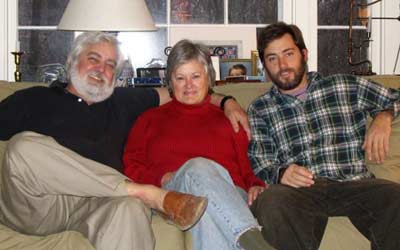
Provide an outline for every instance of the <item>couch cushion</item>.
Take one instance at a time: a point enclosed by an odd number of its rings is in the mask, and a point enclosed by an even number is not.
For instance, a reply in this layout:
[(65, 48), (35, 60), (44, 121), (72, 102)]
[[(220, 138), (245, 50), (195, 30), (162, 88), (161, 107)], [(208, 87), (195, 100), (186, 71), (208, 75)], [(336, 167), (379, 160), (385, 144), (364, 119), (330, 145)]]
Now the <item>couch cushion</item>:
[(34, 86), (48, 86), (48, 84), (40, 83), (29, 83), (25, 82), (11, 83), (0, 81), (0, 101), (7, 97), (9, 95), (13, 93), (17, 90), (18, 90)]
[(366, 78), (381, 84), (389, 88), (399, 89), (400, 87), (400, 76), (396, 75), (374, 75), (370, 76), (365, 76), (365, 78)]
[(361, 250), (370, 249), (371, 245), (368, 239), (365, 237), (355, 228), (347, 217), (330, 217), (321, 242), (319, 249), (324, 250), (343, 250), (347, 249), (356, 250)]
[(45, 237), (33, 236), (29, 236), (18, 233), (0, 224), (0, 245), (2, 250), (16, 250), (14, 249), (23, 250), (51, 250), (55, 249), (60, 250), (95, 250), (88, 240), (79, 233), (74, 231), (66, 231), (61, 233), (55, 234), (50, 235)]
[(155, 250), (169, 249), (178, 250), (185, 250), (184, 239), (184, 235), (185, 233), (181, 231), (174, 226), (166, 223), (165, 220), (156, 214), (153, 214), (152, 219), (152, 228), (155, 236), (156, 242)]
[(239, 83), (235, 84), (227, 84), (213, 87), (214, 92), (226, 95), (230, 95), (234, 96), (238, 103), (246, 110), (253, 100), (258, 97), (262, 95), (271, 87), (271, 83)]

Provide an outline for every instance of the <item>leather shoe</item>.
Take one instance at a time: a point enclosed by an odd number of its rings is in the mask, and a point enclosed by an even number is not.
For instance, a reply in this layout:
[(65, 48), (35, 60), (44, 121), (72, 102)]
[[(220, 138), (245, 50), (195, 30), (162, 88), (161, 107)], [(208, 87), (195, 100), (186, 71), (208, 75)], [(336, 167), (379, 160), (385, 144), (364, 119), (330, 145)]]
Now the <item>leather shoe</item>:
[(189, 229), (197, 223), (205, 211), (207, 206), (208, 202), (207, 198), (192, 195), (173, 191), (169, 191), (165, 196), (163, 204), (164, 213), (160, 213), (163, 218), (167, 220), (168, 223), (173, 224), (181, 230), (184, 231)]

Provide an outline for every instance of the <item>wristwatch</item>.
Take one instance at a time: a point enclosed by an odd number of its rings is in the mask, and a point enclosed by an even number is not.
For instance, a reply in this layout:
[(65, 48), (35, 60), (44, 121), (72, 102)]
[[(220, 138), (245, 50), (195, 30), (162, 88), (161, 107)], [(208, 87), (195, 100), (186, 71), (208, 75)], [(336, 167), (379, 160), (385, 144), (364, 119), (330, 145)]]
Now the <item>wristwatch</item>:
[(227, 100), (232, 99), (236, 101), (236, 100), (233, 96), (227, 95), (228, 96), (224, 96), (221, 101), (220, 106), (221, 110), (224, 110), (225, 104)]

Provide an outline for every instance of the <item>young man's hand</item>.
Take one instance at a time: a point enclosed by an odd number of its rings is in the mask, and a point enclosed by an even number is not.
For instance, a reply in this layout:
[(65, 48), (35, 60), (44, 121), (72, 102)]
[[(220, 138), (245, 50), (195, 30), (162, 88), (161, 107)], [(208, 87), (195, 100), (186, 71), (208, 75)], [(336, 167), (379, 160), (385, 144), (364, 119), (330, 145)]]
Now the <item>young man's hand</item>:
[(389, 140), (391, 133), (391, 129), (392, 131), (391, 125), (393, 118), (393, 114), (389, 111), (382, 111), (376, 115), (370, 126), (367, 131), (364, 142), (362, 146), (366, 153), (366, 158), (371, 161), (375, 160), (379, 164), (383, 163), (385, 159), (389, 152)]
[(285, 171), (281, 178), (280, 183), (283, 184), (297, 188), (304, 187), (308, 187), (314, 184), (313, 176), (312, 172), (308, 169), (302, 166), (300, 166), (296, 164), (290, 164), (288, 168)]

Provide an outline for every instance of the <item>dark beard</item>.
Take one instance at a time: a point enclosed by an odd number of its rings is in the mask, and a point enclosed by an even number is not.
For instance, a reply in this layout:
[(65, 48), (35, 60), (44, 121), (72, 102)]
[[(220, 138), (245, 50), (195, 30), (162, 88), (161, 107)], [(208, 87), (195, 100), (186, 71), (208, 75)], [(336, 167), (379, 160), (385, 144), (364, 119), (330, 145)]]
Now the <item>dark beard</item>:
[[(305, 73), (307, 65), (307, 64), (303, 57), (300, 67), (297, 70), (293, 68), (289, 68), (284, 70), (279, 71), (276, 75), (272, 75), (267, 68), (265, 68), (267, 73), (271, 80), (280, 90), (284, 90), (285, 91), (294, 89), (299, 86)], [(289, 71), (294, 72), (294, 79), (291, 81), (287, 82), (283, 82), (279, 80), (279, 75), (285, 71)]]

